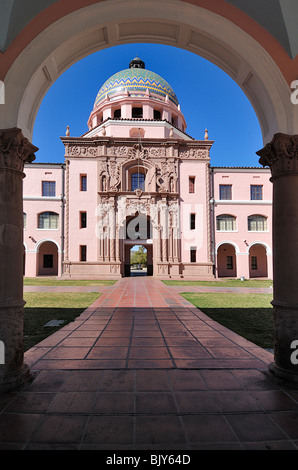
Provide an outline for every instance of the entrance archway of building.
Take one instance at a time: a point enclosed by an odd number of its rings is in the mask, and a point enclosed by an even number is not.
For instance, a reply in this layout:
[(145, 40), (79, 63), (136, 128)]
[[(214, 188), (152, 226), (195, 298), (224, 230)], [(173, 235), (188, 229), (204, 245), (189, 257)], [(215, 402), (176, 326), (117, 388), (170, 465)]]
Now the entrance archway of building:
[[(145, 245), (134, 245), (130, 250), (130, 276), (144, 276), (151, 275), (148, 272), (147, 265), (148, 267), (148, 260), (149, 262), (149, 267), (151, 263), (152, 265), (152, 259), (150, 264), (150, 259), (148, 259), (148, 250), (149, 252), (151, 251), (147, 249)], [(133, 252), (138, 251), (140, 247), (144, 248), (146, 257), (146, 262), (143, 263), (133, 262)]]
[(259, 243), (255, 243), (250, 247), (249, 252), (249, 277), (252, 278), (262, 277), (267, 278), (268, 276), (267, 251), (265, 246)]
[(37, 265), (37, 276), (58, 276), (58, 247), (54, 242), (50, 241), (45, 241), (40, 244), (38, 248)]
[(225, 244), (220, 245), (217, 251), (217, 263), (218, 277), (237, 277), (236, 255), (236, 251), (234, 245), (227, 243), (223, 243)]
[(153, 273), (153, 246), (151, 243), (152, 229), (152, 225), (151, 221), (150, 216), (138, 211), (133, 215), (126, 216), (125, 232), (124, 249), (124, 276), (131, 276), (131, 249), (136, 245), (144, 247), (147, 251), (147, 275), (152, 277)]

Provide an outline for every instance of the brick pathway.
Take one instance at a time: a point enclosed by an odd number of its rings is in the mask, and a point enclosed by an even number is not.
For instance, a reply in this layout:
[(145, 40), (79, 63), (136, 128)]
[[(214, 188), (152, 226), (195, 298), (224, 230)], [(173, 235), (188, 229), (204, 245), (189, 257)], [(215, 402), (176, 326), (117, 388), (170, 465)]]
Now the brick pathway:
[(103, 288), (101, 297), (78, 318), (27, 352), (25, 358), (35, 376), (35, 380), (16, 393), (0, 395), (0, 449), (80, 449), (129, 450), (258, 449), (298, 449), (298, 390), (285, 388), (273, 381), (266, 368), (273, 359), (272, 355), (214, 322), (179, 295), (179, 289), (168, 287), (153, 278), (135, 277), (120, 280), (113, 286)]

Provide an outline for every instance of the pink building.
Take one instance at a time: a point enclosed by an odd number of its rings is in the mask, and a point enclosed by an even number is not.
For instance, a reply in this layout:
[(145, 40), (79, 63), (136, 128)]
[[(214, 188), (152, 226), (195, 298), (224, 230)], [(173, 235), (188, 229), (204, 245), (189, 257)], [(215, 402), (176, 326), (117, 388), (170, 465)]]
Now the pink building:
[(210, 165), (210, 152), (213, 142), (209, 140), (207, 130), (201, 140), (195, 140), (186, 133), (186, 123), (176, 95), (171, 86), (156, 73), (146, 70), (145, 65), (139, 58), (134, 58), (128, 68), (113, 75), (100, 88), (88, 121), (88, 132), (79, 137), (71, 137), (68, 129), (62, 141), (65, 147), (65, 162), (60, 164), (29, 164), (25, 165), (24, 194), (24, 272), (26, 276), (53, 275), (68, 278), (117, 278), (130, 275), (130, 250), (136, 245), (142, 245), (147, 249), (148, 274), (161, 278), (212, 279), (216, 277), (272, 277), (271, 246), (271, 210), (272, 203), (270, 170), (259, 168), (215, 168)]

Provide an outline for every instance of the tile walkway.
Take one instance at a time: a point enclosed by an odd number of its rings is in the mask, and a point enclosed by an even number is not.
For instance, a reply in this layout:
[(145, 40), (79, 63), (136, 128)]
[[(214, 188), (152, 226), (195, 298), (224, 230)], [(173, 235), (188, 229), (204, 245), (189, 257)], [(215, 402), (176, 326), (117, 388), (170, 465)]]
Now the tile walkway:
[(179, 288), (166, 287), (161, 281), (145, 277), (133, 277), (120, 280), (115, 285), (101, 288), (101, 297), (74, 321), (40, 343), (25, 354), (25, 360), (36, 378), (18, 391), (0, 395), (0, 449), (52, 450), (56, 449), (79, 450), (186, 450), (217, 449), (243, 450), (254, 449), (298, 449), (298, 389), (276, 383), (268, 372), (268, 364), (274, 360), (272, 354), (260, 348), (213, 321), (179, 295)]

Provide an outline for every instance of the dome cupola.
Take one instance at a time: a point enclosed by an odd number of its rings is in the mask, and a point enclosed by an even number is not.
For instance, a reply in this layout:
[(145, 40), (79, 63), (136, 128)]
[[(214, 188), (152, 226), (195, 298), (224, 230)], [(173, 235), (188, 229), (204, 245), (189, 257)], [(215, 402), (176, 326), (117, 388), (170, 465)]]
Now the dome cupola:
[[(105, 126), (104, 132), (108, 135), (107, 127), (109, 124), (111, 135), (119, 134), (123, 131), (125, 135), (124, 126), (131, 125), (126, 121), (135, 120), (142, 121), (142, 127), (146, 124), (148, 131), (143, 134), (150, 135), (149, 128), (154, 120), (160, 129), (162, 124), (167, 127), (173, 125), (183, 132), (185, 132), (186, 126), (185, 120), (180, 108), (177, 96), (169, 83), (159, 75), (145, 68), (145, 62), (138, 57), (134, 57), (129, 63), (129, 67), (114, 74), (103, 83), (98, 92), (88, 122), (89, 131), (95, 129), (102, 125)], [(113, 120), (115, 124), (112, 131), (111, 126), (111, 122), (107, 124), (107, 120)], [(169, 129), (164, 131), (164, 135), (170, 135)], [(137, 125), (133, 122), (133, 126)], [(117, 124), (117, 132), (115, 127)]]

